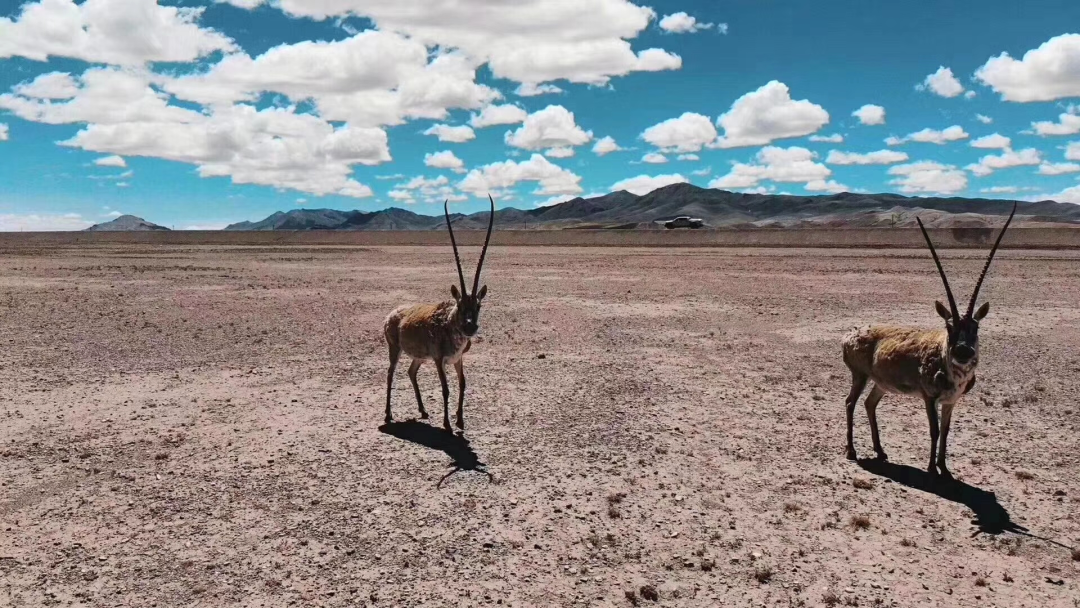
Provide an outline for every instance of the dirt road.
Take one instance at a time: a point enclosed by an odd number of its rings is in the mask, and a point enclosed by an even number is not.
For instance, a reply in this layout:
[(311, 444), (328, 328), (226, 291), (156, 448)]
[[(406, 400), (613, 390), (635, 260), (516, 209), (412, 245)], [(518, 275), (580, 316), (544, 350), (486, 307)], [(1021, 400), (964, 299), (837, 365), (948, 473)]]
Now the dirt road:
[[(395, 426), (381, 430), (386, 357), (381, 321), (397, 303), (447, 298), (455, 275), (449, 248), (257, 248), (101, 246), (81, 249), (27, 248), (0, 250), (0, 605), (7, 606), (807, 606), (1026, 606), (1074, 608), (1080, 604), (1080, 349), (1080, 252), (1002, 250), (982, 291), (992, 310), (983, 324), (979, 382), (957, 409), (948, 449), (957, 485), (932, 485), (922, 471), (930, 449), (925, 414), (916, 400), (886, 397), (878, 410), (890, 466), (864, 468), (843, 458), (844, 400), (849, 381), (838, 343), (848, 328), (873, 321), (937, 325), (932, 301), (944, 295), (930, 259), (922, 251), (492, 248), (484, 270), (490, 292), (481, 317), (481, 336), (467, 356), (466, 441), (420, 422), (403, 361), (394, 392)], [(983, 251), (942, 251), (959, 297), (966, 296), (981, 266)], [(419, 376), (434, 425), (441, 420), (437, 377), (429, 363)], [(859, 407), (856, 446), (862, 456), (872, 455), (865, 414)], [(464, 249), (466, 269), (475, 263), (476, 248)]]

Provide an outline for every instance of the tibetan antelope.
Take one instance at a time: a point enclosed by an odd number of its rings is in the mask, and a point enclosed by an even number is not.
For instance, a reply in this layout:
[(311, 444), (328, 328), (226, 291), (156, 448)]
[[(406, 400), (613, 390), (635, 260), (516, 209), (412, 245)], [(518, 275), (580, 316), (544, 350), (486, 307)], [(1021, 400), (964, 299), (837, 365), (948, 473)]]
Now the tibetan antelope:
[(471, 339), (478, 332), (481, 303), (487, 292), (487, 285), (478, 288), (485, 255), (492, 232), (495, 208), (490, 195), (491, 211), (485, 242), (481, 251), (471, 294), (467, 289), (446, 202), (444, 209), (460, 282), (460, 287), (452, 285), (450, 289), (453, 299), (436, 304), (404, 305), (393, 310), (385, 320), (384, 333), (389, 349), (385, 422), (392, 423), (391, 396), (395, 370), (402, 350), (414, 359), (408, 371), (422, 419), (428, 419), (417, 381), (417, 372), (424, 361), (434, 361), (441, 385), (444, 407), (444, 429), (451, 432), (448, 410), (449, 389), (444, 364), (454, 364), (458, 382), (457, 428), (464, 429), (463, 402), (466, 387), (462, 357), (470, 349)]
[[(945, 330), (927, 330), (902, 327), (873, 326), (851, 332), (843, 339), (843, 357), (852, 374), (852, 385), (846, 401), (847, 415), (847, 459), (856, 460), (856, 453), (853, 444), (853, 419), (855, 407), (868, 379), (873, 381), (873, 386), (864, 403), (870, 424), (873, 446), (878, 460), (888, 460), (881, 446), (875, 408), (885, 392), (922, 397), (929, 421), (931, 442), (928, 473), (949, 478), (951, 474), (946, 465), (946, 447), (954, 405), (975, 385), (975, 372), (978, 361), (978, 338), (979, 322), (988, 314), (989, 302), (975, 309), (980, 288), (1004, 234), (1016, 213), (1015, 203), (1012, 212), (998, 236), (975, 286), (965, 315), (961, 317), (942, 266), (932, 242), (921, 221), (917, 220), (945, 287), (949, 308), (936, 300), (936, 311), (945, 321)], [(940, 405), (940, 427), (938, 410)]]

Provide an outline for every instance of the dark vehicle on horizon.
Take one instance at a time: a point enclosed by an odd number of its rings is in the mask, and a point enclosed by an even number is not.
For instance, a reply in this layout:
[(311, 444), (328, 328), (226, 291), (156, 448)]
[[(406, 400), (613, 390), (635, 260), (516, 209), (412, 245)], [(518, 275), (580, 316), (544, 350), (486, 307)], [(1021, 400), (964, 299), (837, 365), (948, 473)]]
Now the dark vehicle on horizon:
[(663, 223), (666, 229), (687, 228), (695, 229), (703, 227), (704, 223), (702, 219), (698, 218), (692, 218), (688, 216), (679, 216)]

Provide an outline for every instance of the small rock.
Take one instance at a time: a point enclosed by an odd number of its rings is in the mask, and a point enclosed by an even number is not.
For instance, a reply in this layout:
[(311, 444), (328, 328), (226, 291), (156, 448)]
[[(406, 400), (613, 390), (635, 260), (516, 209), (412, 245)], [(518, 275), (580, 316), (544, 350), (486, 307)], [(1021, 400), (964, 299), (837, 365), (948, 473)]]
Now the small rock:
[(641, 597), (647, 600), (655, 602), (659, 600), (659, 594), (655, 586), (651, 585), (643, 585), (639, 590)]

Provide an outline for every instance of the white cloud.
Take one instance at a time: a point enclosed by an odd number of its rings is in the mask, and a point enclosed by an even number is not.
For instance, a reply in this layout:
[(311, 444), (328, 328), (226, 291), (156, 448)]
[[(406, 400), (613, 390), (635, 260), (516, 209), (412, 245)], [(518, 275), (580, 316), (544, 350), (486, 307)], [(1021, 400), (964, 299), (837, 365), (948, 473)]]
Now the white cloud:
[(997, 170), (1020, 166), (1033, 166), (1038, 165), (1043, 161), (1040, 152), (1033, 148), (1016, 151), (1007, 148), (1001, 155), (988, 155), (983, 157), (976, 163), (964, 167), (977, 176), (984, 177), (991, 174)]
[(617, 182), (611, 186), (611, 190), (615, 192), (624, 190), (633, 194), (641, 196), (649, 193), (659, 188), (679, 183), (688, 183), (688, 179), (679, 174), (672, 174), (668, 175), (659, 175), (655, 176), (641, 175), (625, 179)]
[(118, 182), (114, 185), (119, 188), (126, 188), (130, 187), (130, 183), (126, 182)]
[(411, 192), (400, 190), (392, 190), (387, 193), (388, 197), (397, 202), (408, 204), (414, 204), (416, 201)]
[(592, 140), (592, 133), (584, 131), (575, 122), (574, 114), (562, 106), (550, 105), (543, 109), (528, 115), (521, 126), (515, 131), (506, 133), (504, 139), (507, 145), (531, 151), (550, 148), (569, 147), (582, 145)]
[(552, 158), (569, 158), (575, 155), (574, 149), (570, 147), (558, 147), (549, 149), (544, 152), (545, 156)]
[(1036, 134), (1043, 136), (1053, 136), (1072, 135), (1080, 133), (1080, 116), (1076, 113), (1079, 108), (1075, 106), (1070, 106), (1068, 112), (1060, 114), (1059, 118), (1059, 122), (1041, 121), (1032, 123), (1032, 127)]
[(689, 15), (685, 12), (679, 12), (662, 17), (658, 24), (661, 29), (669, 33), (692, 33), (706, 29), (712, 28), (715, 24), (698, 22), (695, 17)]
[(844, 137), (840, 134), (834, 134), (826, 136), (813, 135), (808, 138), (812, 142), (835, 143), (843, 143)]
[(967, 188), (968, 180), (965, 172), (952, 165), (946, 165), (932, 161), (924, 161), (914, 163), (894, 166), (889, 169), (888, 174), (898, 177), (888, 183), (898, 187), (901, 192), (911, 194), (955, 194)]
[(1044, 163), (1040, 165), (1038, 173), (1042, 175), (1053, 176), (1080, 172), (1080, 164), (1067, 162), (1065, 163)]
[(989, 124), (993, 123), (993, 119), (991, 117), (981, 114), (976, 114), (976, 118), (980, 123), (985, 124)]
[(463, 173), (465, 169), (464, 161), (459, 158), (450, 150), (447, 150), (438, 152), (425, 154), (424, 160), (424, 164), (430, 167), (448, 169), (458, 173)]
[(850, 191), (850, 188), (833, 180), (815, 180), (808, 183), (804, 186), (807, 191), (816, 192), (840, 193)]
[(969, 90), (964, 93), (964, 98), (968, 100), (974, 99), (977, 95), (977, 92), (973, 90)]
[(696, 113), (686, 112), (679, 117), (666, 120), (648, 128), (639, 136), (649, 143), (664, 151), (685, 152), (697, 152), (717, 138), (717, 131), (708, 117)]
[(87, 220), (80, 215), (75, 213), (66, 214), (0, 214), (0, 232), (45, 231), (69, 231), (82, 230), (91, 226), (93, 222)]
[(767, 180), (787, 183), (824, 181), (831, 176), (831, 170), (823, 164), (816, 162), (817, 154), (805, 148), (799, 147), (782, 148), (770, 146), (761, 149), (757, 154), (755, 164), (734, 163), (730, 172), (726, 175), (715, 178), (709, 184), (709, 188), (734, 189), (752, 188), (758, 186), (759, 182)]
[(227, 108), (219, 108), (209, 115), (195, 114), (197, 118), (188, 122), (143, 121), (112, 124), (91, 124), (61, 144), (95, 152), (131, 156), (153, 157), (197, 165), (200, 177), (230, 177), (236, 184), (257, 184), (301, 191), (316, 195), (335, 194), (356, 197), (372, 196), (370, 188), (352, 179), (352, 164), (375, 165), (390, 161), (386, 132), (381, 129), (344, 126), (338, 128), (315, 116), (295, 113), (290, 109), (270, 108), (260, 111), (251, 106), (240, 105)]
[(962, 127), (955, 125), (942, 130), (936, 130), (928, 128), (910, 134), (902, 138), (890, 137), (885, 140), (885, 143), (890, 146), (900, 145), (907, 142), (930, 143), (941, 145), (951, 142), (966, 139), (970, 136)]
[(662, 154), (653, 152), (645, 154), (642, 158), (640, 162), (651, 164), (663, 164), (668, 162), (668, 158)]
[(704, 177), (710, 175), (712, 172), (712, 168), (710, 165), (709, 167), (705, 167), (701, 169), (695, 170), (691, 172), (692, 175), (700, 177)]
[(1058, 202), (1080, 204), (1080, 186), (1075, 186), (1066, 189), (1056, 194), (1052, 194), (1045, 197)]
[(792, 101), (787, 85), (777, 81), (772, 81), (757, 90), (744, 95), (734, 102), (730, 110), (719, 117), (717, 124), (726, 132), (716, 142), (717, 147), (728, 148), (769, 144), (775, 140), (802, 136), (814, 133), (829, 122), (829, 116), (825, 109), (807, 100)]
[(125, 214), (117, 210), (114, 210), (109, 212), (104, 216), (113, 218), (120, 217)]
[(620, 147), (613, 138), (609, 136), (605, 136), (597, 141), (591, 150), (598, 156), (603, 156), (610, 153), (624, 150), (624, 148)]
[(95, 166), (110, 167), (127, 168), (127, 165), (124, 159), (119, 156), (113, 155), (99, 158), (94, 161)]
[(539, 186), (535, 193), (541, 195), (576, 194), (582, 192), (580, 185), (581, 177), (552, 163), (540, 154), (533, 154), (529, 159), (519, 163), (511, 160), (493, 163), (471, 170), (457, 186), (461, 190), (478, 196), (485, 195), (491, 191), (509, 188), (523, 181), (538, 182)]
[(32, 82), (22, 83), (14, 87), (14, 92), (21, 96), (40, 99), (69, 99), (75, 96), (79, 91), (79, 87), (70, 74), (61, 72), (52, 72), (38, 75)]
[(518, 106), (511, 104), (503, 105), (490, 105), (483, 108), (479, 114), (472, 114), (469, 122), (471, 126), (478, 129), (498, 125), (518, 124), (524, 121), (527, 116), (527, 112)]
[(697, 161), (701, 158), (696, 154), (679, 154), (676, 160), (683, 161)]
[(1028, 102), (1047, 101), (1080, 96), (1080, 34), (1065, 34), (1050, 39), (1039, 47), (1028, 51), (1020, 61), (1005, 53), (990, 59), (976, 71), (975, 77), (1001, 95), (1002, 100), (1017, 102)]
[(996, 133), (973, 140), (970, 144), (971, 147), (983, 149), (1009, 149), (1011, 146), (1011, 139)]
[(843, 152), (842, 151), (832, 150), (824, 162), (829, 164), (840, 165), (881, 165), (892, 164), (907, 161), (909, 158), (906, 153), (890, 150), (881, 150), (864, 154)]
[(942, 97), (951, 98), (961, 95), (965, 90), (962, 84), (956, 79), (951, 69), (941, 66), (936, 72), (926, 77), (923, 83), (916, 85), (916, 89), (922, 91), (928, 90), (933, 93)]
[(886, 123), (886, 112), (883, 106), (868, 104), (861, 107), (852, 113), (852, 116), (858, 118), (861, 124), (869, 126), (882, 125)]
[(77, 5), (73, 0), (42, 0), (38, 2), (23, 4), (17, 18), (0, 18), (0, 59), (16, 56), (43, 62), (54, 56), (115, 65), (138, 66), (151, 62), (190, 62), (217, 51), (233, 51), (236, 47), (231, 39), (210, 29), (200, 28), (196, 23), (205, 8), (182, 8), (158, 5), (156, 0), (89, 0)]
[(548, 94), (555, 94), (562, 93), (563, 89), (555, 85), (549, 84), (522, 83), (515, 89), (514, 94), (523, 97), (530, 97)]
[(7, 141), (9, 138), (9, 126), (4, 123), (0, 123), (0, 141)]
[(475, 131), (470, 127), (465, 125), (457, 126), (452, 126), (444, 124), (436, 124), (424, 131), (423, 135), (435, 135), (440, 142), (461, 143), (475, 139)]
[(1066, 148), (1065, 157), (1067, 160), (1076, 161), (1080, 161), (1080, 141), (1070, 143)]

